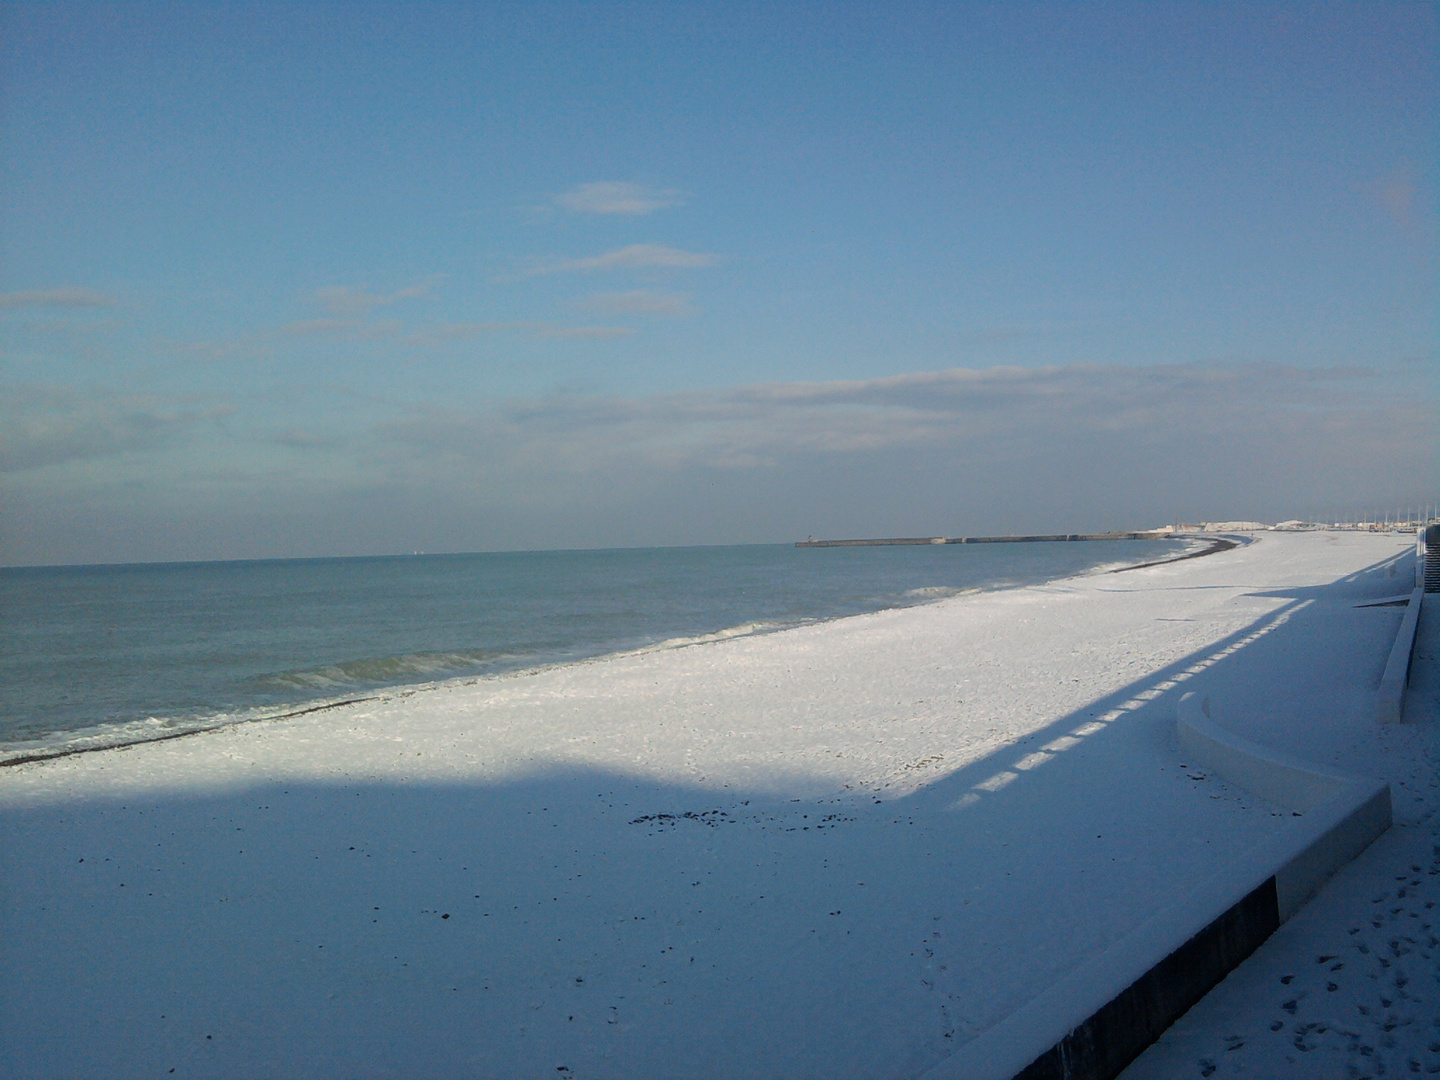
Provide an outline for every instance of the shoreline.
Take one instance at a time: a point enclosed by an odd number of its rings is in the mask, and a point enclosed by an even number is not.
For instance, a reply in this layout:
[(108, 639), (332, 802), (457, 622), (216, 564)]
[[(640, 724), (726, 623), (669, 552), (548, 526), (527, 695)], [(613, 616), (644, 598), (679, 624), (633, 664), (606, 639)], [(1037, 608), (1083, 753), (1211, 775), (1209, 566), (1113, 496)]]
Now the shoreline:
[(1221, 537), (1212, 540), (1209, 547), (1163, 560), (1158, 560), (1110, 570), (1109, 573), (1119, 573), (1164, 565), (1207, 556), (1230, 550), (1240, 546), (1240, 542)]
[[(0, 759), (0, 769), (92, 753), (121, 749), (201, 735), (241, 725), (279, 721), (351, 705), (382, 700), (391, 694), (401, 692), (425, 692), (455, 681), (518, 676), (557, 667), (601, 661), (609, 657), (654, 650), (666, 644), (662, 642), (636, 649), (625, 649), (546, 664), (523, 666), (514, 670), (474, 676), (460, 675), (443, 679), (381, 687), (378, 691), (338, 701), (320, 703), (275, 714), (228, 719), (179, 731), (125, 738), (88, 746), (61, 746), (53, 750), (35, 750)], [(1208, 547), (1163, 559), (1107, 569), (1104, 573), (1113, 574), (1159, 566), (1218, 553), (1237, 547), (1237, 542), (1213, 537)], [(710, 644), (709, 638), (729, 640), (723, 628), (687, 644)], [(901, 610), (930, 603), (939, 603), (951, 597), (939, 597), (919, 604), (901, 605), (876, 610)], [(858, 616), (842, 615), (820, 618), (794, 625), (807, 625)], [(1157, 533), (1156, 539), (1201, 540), (1198, 536), (1162, 536)], [(1142, 535), (1125, 533), (1102, 537), (1106, 539), (1133, 539)], [(772, 632), (794, 629), (792, 625), (776, 627)]]
[(198, 727), (181, 731), (127, 740), (96, 746), (80, 747), (43, 752), (0, 760), (0, 768), (29, 764), (82, 754), (113, 750), (119, 750), (152, 743), (159, 743), (220, 730), (243, 724), (282, 720), (342, 707), (380, 700), (380, 695), (347, 699), (313, 706), (276, 715), (225, 721), (206, 727)]

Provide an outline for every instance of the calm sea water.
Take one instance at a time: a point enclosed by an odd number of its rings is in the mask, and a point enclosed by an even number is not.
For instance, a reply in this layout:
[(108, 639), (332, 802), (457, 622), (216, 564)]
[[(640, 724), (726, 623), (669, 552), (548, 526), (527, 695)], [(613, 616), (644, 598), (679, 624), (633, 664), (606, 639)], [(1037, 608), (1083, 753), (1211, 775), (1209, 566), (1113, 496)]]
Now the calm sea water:
[(1101, 542), (802, 549), (781, 545), (0, 569), (0, 750), (106, 743), (267, 715), (382, 688), (541, 666), (645, 647), (683, 647), (706, 640), (924, 602), (965, 591), (1012, 587), (1170, 555), (1184, 546), (1181, 541), (1107, 541)]

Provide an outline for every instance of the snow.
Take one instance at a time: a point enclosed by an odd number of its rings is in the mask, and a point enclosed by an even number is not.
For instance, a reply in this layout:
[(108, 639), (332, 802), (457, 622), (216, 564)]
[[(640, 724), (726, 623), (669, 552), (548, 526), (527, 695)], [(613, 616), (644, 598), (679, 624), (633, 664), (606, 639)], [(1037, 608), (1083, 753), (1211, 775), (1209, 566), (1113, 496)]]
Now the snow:
[(1432, 595), (1421, 616), (1403, 724), (1356, 730), (1362, 737), (1347, 740), (1339, 722), (1326, 722), (1321, 740), (1308, 748), (1314, 757), (1391, 781), (1395, 826), (1333, 879), (1324, 890), (1128, 1069), (1124, 1080), (1184, 1077), (1356, 1077), (1440, 1074), (1440, 831), (1440, 737), (1440, 619)]
[[(1173, 740), (1174, 704), (1185, 690), (1202, 689), (1239, 735), (1354, 772), (1395, 777), (1397, 820), (1412, 821), (1434, 796), (1415, 748), (1428, 726), (1377, 727), (1371, 700), (1400, 611), (1353, 605), (1395, 593), (1414, 544), (1407, 538), (1359, 533), (1269, 533), (1234, 551), (1143, 570), (945, 599), (926, 606), (497, 678), (442, 683), (327, 712), (0, 770), (0, 1028), (6, 1076), (570, 1076), (916, 1076), (1146, 920), (1197, 879), (1222, 880), (1243, 853), (1284, 827), (1280, 809), (1187, 765)], [(1333, 899), (1329, 889), (1282, 934)]]
[(1213, 522), (1205, 522), (1200, 525), (1200, 531), (1209, 532), (1249, 532), (1266, 530), (1271, 527), (1263, 523), (1254, 521), (1236, 520), (1237, 521)]

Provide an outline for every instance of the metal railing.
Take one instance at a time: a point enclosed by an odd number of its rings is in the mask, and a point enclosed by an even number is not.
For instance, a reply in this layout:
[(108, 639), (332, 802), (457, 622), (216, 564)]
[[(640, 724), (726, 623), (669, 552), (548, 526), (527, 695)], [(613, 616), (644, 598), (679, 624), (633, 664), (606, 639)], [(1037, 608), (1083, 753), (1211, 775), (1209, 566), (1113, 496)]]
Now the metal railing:
[(1430, 524), (1417, 528), (1416, 571), (1416, 588), (1423, 589), (1426, 593), (1440, 592), (1440, 524)]

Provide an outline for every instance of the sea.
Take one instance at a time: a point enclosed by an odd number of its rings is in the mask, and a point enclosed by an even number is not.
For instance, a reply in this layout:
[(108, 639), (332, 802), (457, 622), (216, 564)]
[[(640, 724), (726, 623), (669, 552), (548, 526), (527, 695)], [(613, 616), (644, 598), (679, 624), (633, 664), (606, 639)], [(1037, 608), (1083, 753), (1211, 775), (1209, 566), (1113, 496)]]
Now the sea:
[(459, 678), (487, 678), (635, 650), (680, 648), (869, 612), (928, 603), (969, 592), (1012, 588), (1171, 557), (1188, 547), (1185, 540), (1108, 540), (1083, 542), (802, 548), (779, 545), (523, 552), (16, 568), (0, 568), (0, 762), (39, 753), (106, 746), (277, 716), (383, 690)]

